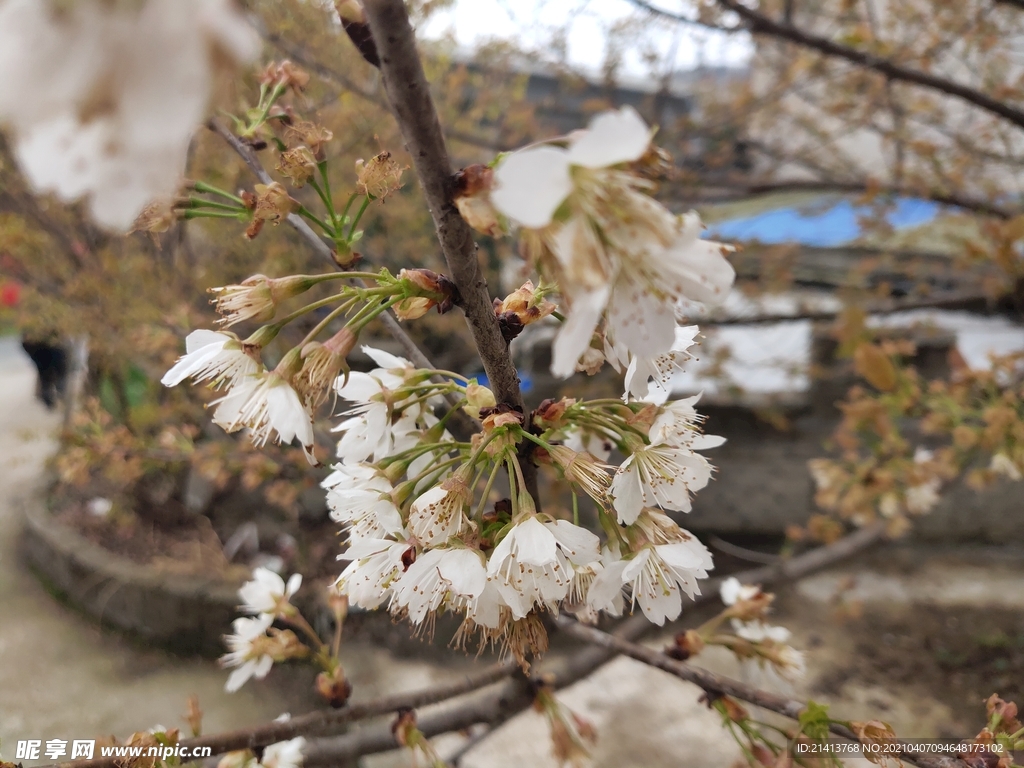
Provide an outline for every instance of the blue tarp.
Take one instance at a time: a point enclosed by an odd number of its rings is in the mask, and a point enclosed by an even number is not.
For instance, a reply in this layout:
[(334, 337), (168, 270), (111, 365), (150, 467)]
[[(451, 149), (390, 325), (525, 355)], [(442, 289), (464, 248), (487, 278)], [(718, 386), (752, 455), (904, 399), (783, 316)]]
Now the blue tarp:
[[(871, 215), (872, 209), (868, 206), (856, 206), (847, 200), (841, 200), (823, 210), (811, 206), (782, 208), (749, 217), (724, 221), (710, 225), (706, 236), (739, 241), (756, 241), (768, 244), (793, 242), (812, 246), (833, 247), (855, 240), (861, 234), (858, 217)], [(930, 201), (899, 198), (885, 218), (896, 229), (918, 226), (927, 223), (936, 217), (942, 207)]]

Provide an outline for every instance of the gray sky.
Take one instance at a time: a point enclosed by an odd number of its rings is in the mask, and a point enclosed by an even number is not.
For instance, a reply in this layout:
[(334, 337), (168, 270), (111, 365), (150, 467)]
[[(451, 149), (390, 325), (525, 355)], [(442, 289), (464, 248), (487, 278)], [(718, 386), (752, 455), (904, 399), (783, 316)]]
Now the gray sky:
[[(490, 38), (516, 39), (523, 47), (542, 53), (550, 48), (551, 36), (557, 28), (568, 25), (568, 56), (570, 64), (581, 69), (600, 71), (608, 46), (608, 29), (617, 24), (646, 19), (648, 15), (626, 0), (456, 0), (453, 10), (437, 13), (424, 31), (431, 37), (452, 34), (460, 46), (471, 48)], [(742, 65), (749, 55), (750, 43), (746, 36), (731, 36), (671, 23), (648, 24), (641, 43), (658, 60), (657, 71), (662, 74), (672, 60), (677, 70), (690, 69), (701, 63), (708, 65)], [(624, 58), (620, 74), (629, 77), (642, 77), (650, 74), (650, 67), (634, 52)], [(654, 0), (667, 10), (678, 11), (686, 5), (682, 0)]]

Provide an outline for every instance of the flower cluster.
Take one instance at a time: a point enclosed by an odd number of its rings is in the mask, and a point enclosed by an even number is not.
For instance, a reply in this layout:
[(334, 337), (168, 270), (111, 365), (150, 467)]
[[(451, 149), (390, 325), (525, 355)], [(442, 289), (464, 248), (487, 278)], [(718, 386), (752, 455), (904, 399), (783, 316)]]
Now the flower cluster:
[(562, 140), (528, 147), (499, 160), (492, 177), (477, 172), (458, 205), (473, 225), (493, 234), (494, 224), (480, 216), (481, 198), (487, 195), (496, 213), (516, 224), (526, 257), (542, 274), (558, 284), (570, 312), (554, 344), (552, 371), (563, 378), (581, 367), (592, 368), (598, 352), (618, 369), (638, 357), (644, 367), (671, 351), (676, 340), (676, 309), (684, 298), (711, 305), (723, 300), (736, 275), (724, 255), (730, 247), (700, 239), (702, 226), (695, 212), (677, 217), (650, 196), (652, 183), (631, 167), (652, 152), (651, 130), (631, 107), (598, 115), (587, 130), (577, 131)]
[[(436, 396), (437, 385), (401, 360), (373, 353), (381, 368), (350, 380), (338, 392), (355, 403), (338, 447), (341, 462), (325, 483), (334, 519), (344, 525), (349, 542), (337, 587), (355, 605), (368, 609), (383, 608), (429, 632), (439, 614), (447, 612), (462, 617), (457, 643), (476, 637), (481, 643), (498, 645), (521, 661), (547, 648), (542, 614), (568, 611), (588, 619), (601, 610), (620, 615), (628, 599), (658, 625), (679, 616), (683, 594), (693, 597), (712, 566), (710, 554), (693, 536), (681, 529), (662, 509), (689, 511), (691, 495), (710, 480), (712, 466), (695, 451), (722, 443), (720, 438), (700, 434), (692, 400), (662, 404), (614, 400), (582, 403), (567, 400), (546, 403), (532, 415), (537, 435), (524, 429), (522, 414), (496, 404), (478, 407), (484, 430), (465, 443), (454, 441), (423, 405)], [(573, 520), (551, 512), (539, 512), (519, 462), (522, 442), (532, 442), (538, 462), (554, 471), (572, 492)], [(606, 542), (579, 523), (579, 497), (589, 499), (609, 537)], [(494, 402), (492, 393), (474, 382), (455, 386), (467, 401)], [(572, 444), (587, 433), (610, 443), (602, 458)], [(508, 471), (508, 498), (496, 498), (499, 471)], [(627, 456), (619, 467), (605, 463), (613, 446)]]
[(254, 571), (252, 580), (241, 587), (239, 595), (243, 602), (242, 610), (252, 616), (240, 617), (233, 622), (233, 632), (224, 638), (229, 651), (221, 659), (221, 665), (234, 669), (225, 685), (228, 692), (238, 691), (250, 678), (261, 679), (266, 677), (275, 662), (304, 657), (309, 649), (302, 644), (292, 630), (273, 627), (275, 620), (294, 617), (298, 614), (289, 601), (301, 585), (301, 575), (295, 574), (286, 583), (279, 575), (265, 568), (259, 568)]
[(732, 645), (731, 649), (741, 658), (748, 667), (764, 676), (770, 684), (785, 684), (803, 677), (805, 670), (805, 661), (801, 652), (788, 645), (791, 635), (787, 627), (768, 625), (763, 620), (775, 596), (764, 592), (757, 586), (743, 585), (733, 576), (724, 581), (720, 589), (720, 596), (727, 609), (724, 615), (730, 618), (733, 631), (739, 639), (747, 642)]
[[(260, 447), (271, 440), (287, 443), (297, 440), (313, 464), (313, 414), (332, 389), (342, 398), (362, 402), (358, 410), (370, 432), (360, 432), (355, 421), (345, 422), (337, 429), (348, 432), (343, 442), (357, 452), (368, 449), (357, 461), (372, 455), (379, 460), (391, 450), (392, 442), (377, 439), (398, 434), (410, 441), (433, 417), (429, 410), (438, 400), (421, 399), (397, 432), (378, 433), (379, 419), (394, 410), (383, 394), (401, 385), (401, 375), (385, 371), (376, 377), (348, 371), (347, 358), (356, 345), (361, 329), (385, 310), (424, 301), (425, 307), (451, 305), (452, 284), (446, 277), (426, 270), (403, 270), (397, 278), (384, 270), (379, 273), (342, 272), (271, 279), (257, 274), (239, 284), (212, 289), (223, 326), (252, 320), (267, 321), (274, 319), (282, 303), (304, 293), (317, 284), (353, 277), (373, 278), (378, 283), (376, 288), (343, 287), (335, 296), (306, 305), (277, 322), (264, 326), (244, 341), (230, 331), (195, 330), (187, 336), (185, 355), (161, 378), (164, 386), (175, 386), (188, 378), (197, 383), (205, 381), (224, 394), (216, 400), (213, 421), (229, 432), (248, 428), (254, 444)], [(261, 352), (291, 320), (331, 303), (339, 305), (269, 371), (263, 364)], [(332, 320), (349, 312), (353, 315), (346, 324), (325, 342), (316, 339)], [(367, 351), (395, 370), (411, 370), (408, 362), (374, 350)]]
[[(668, 515), (689, 512), (693, 495), (711, 480), (714, 468), (700, 452), (721, 445), (722, 438), (703, 434), (693, 398), (670, 402), (671, 377), (689, 358), (698, 328), (677, 325), (677, 304), (684, 298), (713, 302), (731, 286), (734, 275), (719, 244), (701, 241), (696, 216), (674, 216), (654, 200), (637, 164), (650, 150), (650, 132), (631, 108), (605, 114), (561, 143), (532, 147), (502, 159), (495, 168), (462, 173), (457, 197), (464, 216), (517, 223), (526, 252), (542, 278), (492, 302), (497, 324), (509, 343), (528, 325), (552, 317), (564, 323), (554, 348), (556, 373), (599, 368), (606, 360), (626, 376), (622, 399), (546, 401), (530, 414), (499, 400), (488, 387), (451, 371), (415, 368), (407, 359), (363, 345), (361, 349), (378, 367), (352, 372), (346, 362), (366, 324), (390, 308), (401, 321), (415, 320), (434, 307), (442, 313), (461, 303), (458, 289), (450, 279), (425, 269), (269, 278), (261, 275), (213, 291), (223, 327), (251, 321), (266, 323), (245, 340), (226, 330), (192, 332), (185, 354), (163, 379), (168, 386), (190, 378), (221, 391), (212, 418), (229, 431), (248, 429), (255, 443), (298, 440), (312, 461), (314, 409), (331, 394), (343, 402), (334, 470), (323, 483), (332, 515), (347, 535), (343, 569), (335, 585), (339, 598), (364, 609), (382, 608), (429, 634), (442, 613), (462, 619), (454, 642), (497, 646), (524, 665), (548, 647), (544, 616), (568, 611), (585, 620), (637, 607), (657, 625), (676, 618), (714, 565), (707, 549)], [(339, 264), (353, 254), (359, 219), (369, 202), (397, 184), (400, 169), (385, 152), (359, 167), (358, 189), (340, 212), (334, 209), (314, 126), (296, 122), (284, 134), (302, 132), (301, 145), (280, 143), (281, 171), (296, 185), (314, 186), (328, 210), (325, 220), (313, 216), (276, 183), (242, 199), (198, 182), (195, 190), (224, 198), (210, 212), (241, 205), (239, 220), (277, 221), (290, 212), (306, 217), (334, 241)], [(291, 588), (275, 577), (259, 573), (242, 595), (254, 616), (239, 619), (229, 641), (233, 687), (266, 674), (273, 662), (310, 651), (290, 631), (273, 628), (275, 619), (305, 630), (290, 609)], [(270, 371), (262, 363), (263, 350), (295, 318), (333, 304), (325, 318)], [(295, 76), (288, 67), (268, 69), (259, 105), (242, 132), (262, 131), (276, 97)], [(277, 320), (281, 305), (327, 280), (360, 280)], [(330, 701), (345, 699), (349, 685), (332, 661), (317, 683)], [(540, 508), (535, 471), (552, 472), (564, 493)], [(315, 337), (343, 315), (348, 322), (325, 342)], [(567, 320), (549, 298), (558, 293), (570, 309)], [(458, 440), (447, 428), (455, 415), (463, 415)], [(196, 215), (214, 202), (190, 198)], [(353, 218), (347, 212), (358, 197), (365, 198)], [(470, 421), (479, 420), (479, 432), (464, 434)], [(319, 659), (333, 656), (314, 644)]]

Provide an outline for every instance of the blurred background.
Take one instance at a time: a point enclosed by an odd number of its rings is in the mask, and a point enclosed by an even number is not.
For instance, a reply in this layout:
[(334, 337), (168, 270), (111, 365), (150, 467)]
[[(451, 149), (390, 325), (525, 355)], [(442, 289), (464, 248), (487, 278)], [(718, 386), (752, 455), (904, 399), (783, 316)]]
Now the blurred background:
[[(599, 111), (630, 104), (654, 127), (665, 156), (656, 195), (674, 211), (699, 210), (710, 238), (736, 243), (737, 286), (719, 309), (687, 308), (702, 330), (699, 354), (672, 382), (675, 395), (700, 394), (708, 432), (729, 438), (711, 457), (719, 472), (682, 523), (713, 549), (720, 573), (761, 564), (880, 517), (876, 501), (822, 508), (807, 461), (841, 454), (839, 401), (864, 377), (851, 358), (858, 340), (910, 341), (904, 362), (925, 382), (991, 368), (990, 356), (1024, 352), (1024, 218), (1021, 213), (1022, 128), (943, 89), (919, 87), (771, 33), (721, 4), (628, 0), (415, 0), (410, 3), (454, 166), (491, 162), (495, 154), (583, 127)], [(338, 571), (339, 538), (314, 472), (294, 447), (255, 448), (212, 425), (203, 410), (213, 393), (159, 384), (190, 330), (215, 322), (206, 290), (251, 276), (319, 272), (325, 268), (291, 229), (267, 227), (253, 242), (243, 238), (244, 223), (222, 220), (181, 221), (163, 232), (114, 237), (93, 228), (80, 208), (33, 195), (0, 141), (0, 629), (0, 749), (20, 738), (79, 738), (179, 724), (189, 694), (198, 694), (211, 731), (317, 707), (302, 670), (276, 669), (268, 680), (229, 697), (213, 661), (234, 612), (234, 590), (257, 565), (305, 575), (304, 598), (312, 610)], [(808, 653), (809, 675), (796, 694), (836, 703), (833, 712), (888, 719), (904, 737), (971, 736), (981, 727), (983, 699), (996, 690), (1007, 700), (1024, 695), (1024, 513), (1019, 484), (976, 466), (948, 483), (929, 515), (890, 523), (901, 538), (880, 551), (781, 591), (776, 614)], [(755, 10), (782, 25), (1020, 104), (1023, 13), (1008, 2), (764, 1)], [(265, 41), (265, 60), (290, 59), (314, 76), (288, 108), (334, 132), (326, 150), (337, 189), (355, 185), (355, 161), (385, 151), (409, 165), (379, 79), (346, 38), (328, 2), (252, 0), (245, 5)], [(621, 658), (569, 692), (566, 701), (598, 724), (597, 766), (728, 766), (740, 755), (696, 696)], [(350, 675), (358, 694), (412, 688), (474, 661), (415, 639), (385, 616), (352, 618)], [(361, 251), (366, 268), (442, 265), (430, 217), (410, 171), (402, 188), (367, 213)], [(547, 373), (555, 324), (537, 323), (512, 343), (529, 406), (551, 397), (621, 396), (621, 378), (611, 371), (561, 382)], [(539, 714), (527, 713), (460, 758), (465, 766), (552, 765)], [(416, 320), (408, 328), (441, 369), (481, 374), (464, 321), (455, 313)], [(253, 189), (252, 174), (219, 136), (201, 129), (191, 146), (188, 175), (227, 190)], [(477, 238), (492, 294), (502, 296), (527, 279), (513, 239)], [(219, 97), (222, 110), (242, 112), (258, 91), (255, 71)], [(322, 410), (321, 455), (332, 454), (328, 409)], [(283, 351), (321, 317), (290, 325)], [(400, 353), (381, 328), (366, 343)], [(728, 658), (710, 657), (711, 667), (735, 675)], [(640, 724), (648, 735), (639, 746), (625, 737)], [(266, 168), (277, 164), (271, 147), (260, 152)], [(309, 189), (291, 192), (313, 207)]]

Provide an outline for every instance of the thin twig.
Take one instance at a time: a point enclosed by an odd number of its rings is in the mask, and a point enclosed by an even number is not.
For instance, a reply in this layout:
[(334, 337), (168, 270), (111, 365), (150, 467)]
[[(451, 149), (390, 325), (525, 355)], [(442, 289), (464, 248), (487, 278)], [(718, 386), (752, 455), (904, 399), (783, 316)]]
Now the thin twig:
[[(465, 676), (462, 680), (437, 687), (393, 695), (335, 710), (324, 710), (293, 718), (284, 722), (273, 722), (246, 729), (181, 741), (186, 748), (210, 747), (213, 755), (235, 750), (256, 748), (296, 737), (326, 733), (348, 724), (391, 713), (404, 708), (420, 708), (476, 692), (469, 700), (419, 721), (420, 729), (429, 736), (464, 729), (478, 723), (494, 726), (507, 720), (530, 705), (533, 699), (528, 681), (521, 676), (506, 680), (519, 669), (513, 662), (503, 662)], [(773, 565), (735, 574), (741, 582), (766, 584), (797, 579), (850, 557), (882, 539), (885, 527), (875, 524), (848, 535), (838, 541)], [(339, 737), (312, 742), (307, 751), (320, 764), (331, 764), (337, 754), (370, 754), (398, 748), (389, 729), (386, 737), (380, 729), (369, 728)], [(579, 681), (616, 656), (617, 651), (595, 646), (579, 650), (548, 665), (543, 678), (558, 689)], [(625, 640), (637, 640), (653, 625), (642, 615), (636, 615), (620, 623), (612, 635)], [(60, 764), (62, 768), (113, 768), (120, 758), (111, 757)], [(716, 599), (722, 579), (711, 579), (703, 584), (704, 590), (687, 609)], [(480, 690), (503, 680), (501, 685), (490, 693)]]
[(715, 535), (710, 535), (707, 543), (713, 548), (723, 553), (748, 562), (752, 562), (769, 565), (774, 565), (780, 561), (782, 556), (751, 550), (728, 542)]
[(736, 14), (744, 20), (746, 29), (755, 35), (763, 35), (787, 41), (798, 45), (879, 73), (892, 80), (910, 83), (952, 96), (1008, 121), (1019, 127), (1024, 127), (1024, 111), (972, 87), (935, 75), (895, 63), (889, 59), (872, 53), (838, 43), (802, 30), (792, 25), (781, 23), (737, 0), (716, 0), (719, 6)]
[[(230, 751), (258, 748), (302, 735), (323, 734), (346, 724), (411, 708), (418, 708), (471, 693), (508, 677), (519, 669), (515, 662), (502, 662), (468, 674), (456, 681), (410, 692), (401, 693), (362, 703), (356, 703), (341, 709), (325, 709), (279, 722), (272, 722), (260, 726), (185, 740), (180, 744), (194, 752), (197, 748), (209, 747), (214, 755)], [(111, 768), (124, 758), (111, 757), (84, 761), (75, 761), (60, 765), (76, 768)]]
[[(745, 23), (728, 27), (694, 19), (659, 8), (644, 0), (628, 0), (634, 5), (658, 17), (689, 25), (697, 25), (728, 33), (745, 32), (777, 38), (877, 72), (892, 80), (910, 83), (955, 97), (1006, 120), (1019, 127), (1024, 127), (1024, 111), (965, 84), (895, 63), (887, 58), (841, 44), (805, 31), (788, 22), (779, 22), (738, 0), (716, 0), (719, 6), (738, 15)], [(996, 2), (1024, 9), (1024, 0), (995, 0)]]
[[(788, 699), (691, 665), (671, 659), (663, 653), (582, 624), (565, 616), (556, 619), (557, 627), (567, 635), (615, 653), (624, 655), (692, 683), (711, 694), (730, 696), (794, 720), (798, 719), (806, 707), (806, 702)], [(951, 758), (936, 758), (903, 749), (897, 757), (924, 768), (967, 768), (966, 764), (959, 760)], [(833, 734), (855, 742), (859, 741), (857, 735), (846, 726), (833, 723), (828, 728)]]

